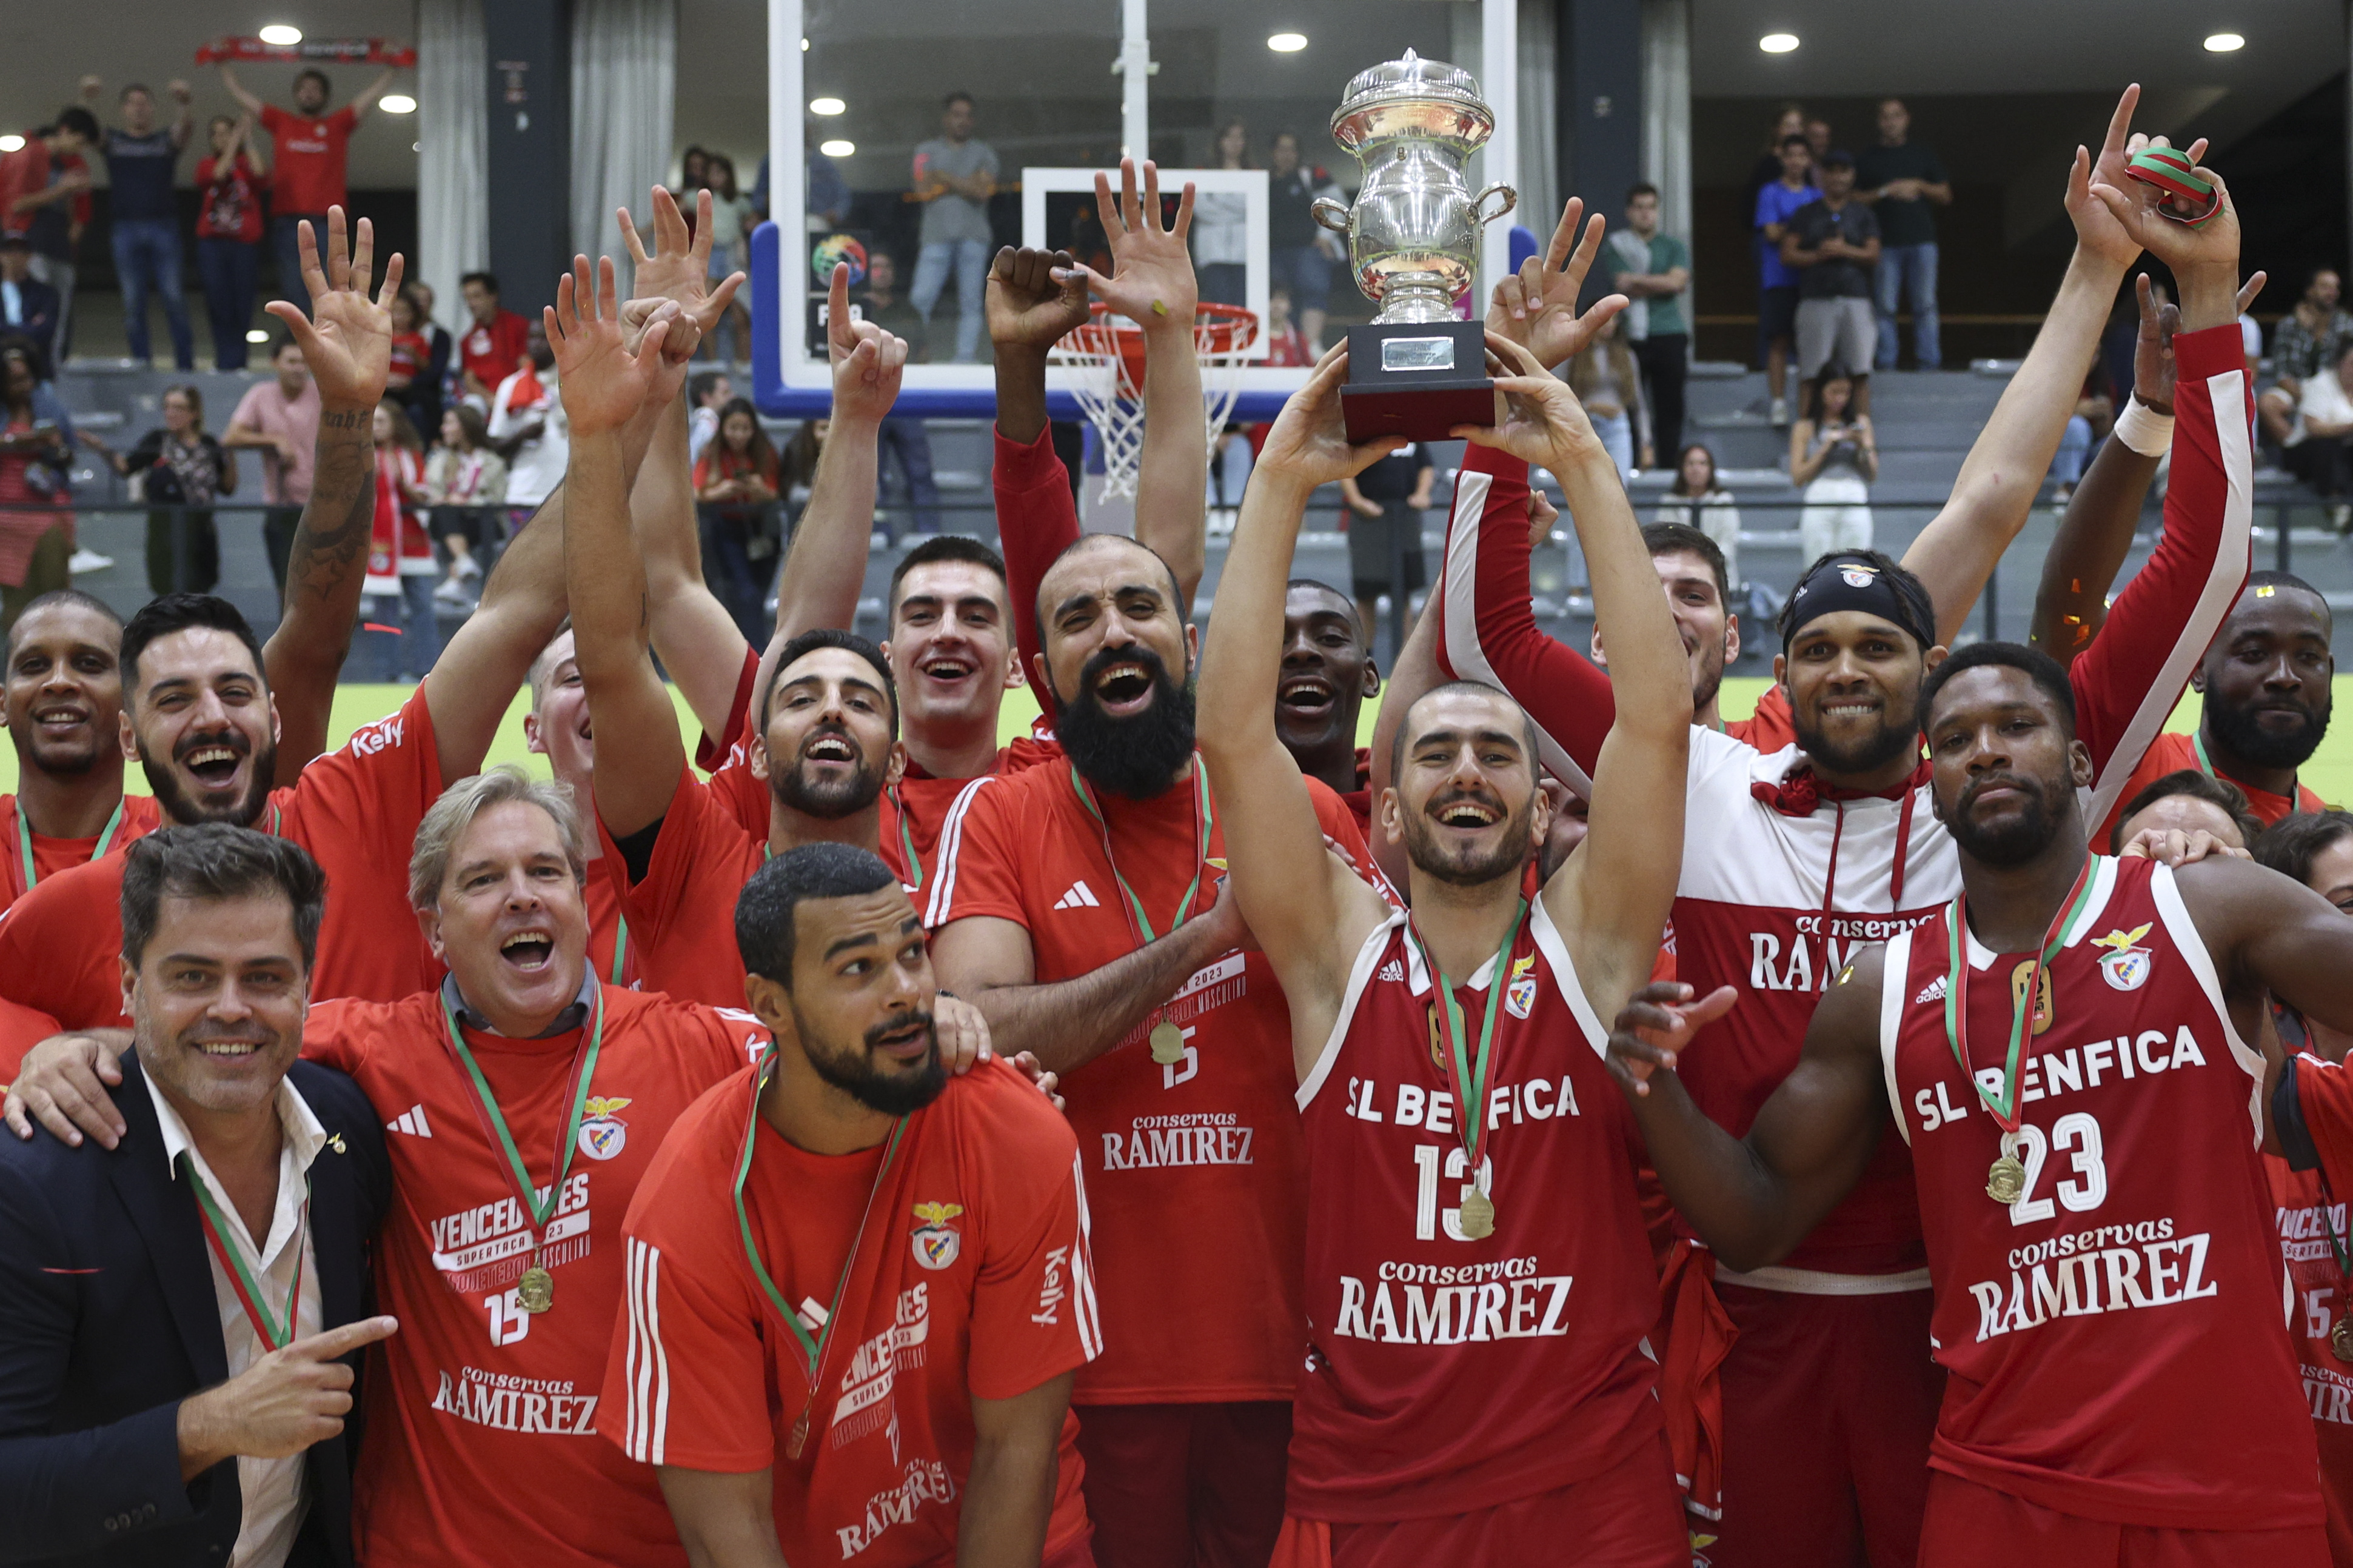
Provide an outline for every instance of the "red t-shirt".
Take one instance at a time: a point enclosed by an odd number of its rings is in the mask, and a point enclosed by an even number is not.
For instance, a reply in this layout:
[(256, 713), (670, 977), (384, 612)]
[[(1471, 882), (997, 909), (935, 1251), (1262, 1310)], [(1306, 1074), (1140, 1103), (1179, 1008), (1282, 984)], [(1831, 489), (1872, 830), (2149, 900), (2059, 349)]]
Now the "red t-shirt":
[(2265, 1154), (2263, 1161), (2270, 1184), (2279, 1242), (2289, 1277), (2288, 1330), (2321, 1458), (2320, 1477), (2333, 1563), (2353, 1563), (2353, 1364), (2337, 1355), (2330, 1333), (2353, 1305), (2348, 1292), (2346, 1266), (2338, 1249), (2353, 1250), (2347, 1205), (2320, 1170), (2295, 1171), (2279, 1156)]
[[(488, 324), (473, 321), (458, 341), (462, 370), (470, 373), (486, 387), (494, 391), (506, 378), (515, 373), (528, 348), (528, 324), (519, 313), (500, 308)], [(519, 396), (515, 406), (525, 406), (525, 401)]]
[(262, 234), (262, 197), (269, 188), (269, 178), (257, 173), (243, 153), (226, 172), (219, 168), (217, 160), (208, 155), (198, 162), (195, 178), (199, 195), (199, 210), (195, 231), (198, 238), (229, 238), (249, 243), (259, 242)]
[[(972, 1402), (1014, 1398), (1083, 1364), (1103, 1343), (1091, 1280), (1086, 1204), (1071, 1130), (1020, 1073), (995, 1061), (953, 1079), (938, 1100), (905, 1120), (898, 1142), (845, 1156), (811, 1155), (754, 1117), (754, 1071), (745, 1070), (696, 1101), (662, 1149), (628, 1214), (628, 1312), (613, 1332), (596, 1426), (638, 1463), (738, 1474), (772, 1467), (776, 1528), (786, 1562), (895, 1568), (951, 1563), (976, 1442)], [(764, 1268), (814, 1343), (813, 1323), (828, 1324), (813, 1399), (807, 1357), (746, 1258), (732, 1193), (748, 1125), (755, 1145), (743, 1199)], [(1047, 1557), (1087, 1537), (1073, 1417), (1065, 1416)], [(810, 1426), (796, 1458), (791, 1436), (806, 1417)]]
[[(371, 1357), (372, 1401), (353, 1496), (356, 1550), (363, 1561), (507, 1568), (511, 1563), (682, 1565), (686, 1559), (650, 1471), (627, 1463), (594, 1433), (604, 1363), (625, 1295), (621, 1222), (669, 1128), (703, 1091), (724, 1080), (768, 1041), (755, 1020), (606, 986), (604, 1031), (575, 1148), (540, 1261), (554, 1277), (554, 1306), (540, 1315), (522, 1312), (512, 1288), (530, 1260), (532, 1229), (447, 1034), (438, 988), (391, 1005), (345, 1001), (313, 1005), (305, 1025), (304, 1054), (353, 1076), (385, 1121), (396, 1198), (375, 1239), (378, 1302), (401, 1326)], [(576, 1027), (545, 1039), (510, 1039), (469, 1029), (466, 1037), (535, 1185), (550, 1183), (582, 1035)]]
[(419, 331), (406, 333), (396, 333), (392, 336), (389, 370), (392, 374), (406, 376), (412, 384), (415, 377), (424, 372), (430, 357), (430, 344), (426, 335)]
[(44, 191), (50, 182), (51, 160), (45, 140), (29, 131), (23, 133), (23, 144), (15, 152), (0, 154), (0, 233), (19, 234), (28, 233), (37, 208), (16, 211), (13, 204), (19, 198)]
[[(33, 852), (33, 877), (28, 880), (22, 860), (25, 834), (17, 816), (17, 795), (0, 795), (0, 860), (5, 860), (5, 871), (0, 874), (0, 910), (4, 910), (32, 886), (93, 859), (101, 837), (74, 838), (51, 837), (35, 832), (29, 835)], [(126, 794), (121, 799), (121, 820), (105, 842), (109, 852), (162, 826), (161, 808), (153, 796)]]
[(272, 138), (276, 152), (273, 209), (276, 216), (322, 216), (331, 206), (347, 205), (346, 170), (348, 139), (359, 121), (359, 113), (349, 105), (320, 119), (299, 116), (275, 105), (266, 105), (260, 112), (259, 124)]
[(37, 1044), (60, 1032), (58, 1024), (47, 1015), (0, 998), (0, 1084), (14, 1080), (25, 1055)]
[(2196, 736), (2174, 731), (2160, 731), (2117, 794), (2116, 804), (2093, 837), (2094, 847), (2105, 853), (2110, 847), (2110, 837), (2122, 819), (2124, 809), (2146, 786), (2175, 772), (2194, 769), (2233, 784), (2246, 797), (2250, 810), (2266, 827), (2294, 812), (2316, 813), (2328, 809), (2325, 799), (2298, 781), (2294, 800), (2260, 789), (2208, 767), (2199, 754)]
[[(1074, 1397), (1082, 1403), (1125, 1404), (1290, 1400), (1298, 1377), (1305, 1334), (1302, 1297), (1304, 1173), (1287, 1003), (1263, 955), (1235, 951), (1209, 961), (1178, 989), (1166, 1014), (1185, 1033), (1184, 1060), (1166, 1068), (1150, 1060), (1143, 1026), (1109, 1053), (1066, 1076), (1061, 1088), (1089, 1173), (1109, 1351), (1080, 1374)], [(1079, 799), (1066, 764), (984, 781), (952, 811), (924, 914), (933, 929), (972, 916), (1014, 921), (1029, 931), (1039, 984), (1072, 979), (1131, 953), (1139, 946), (1104, 847), (1104, 831)], [(1189, 783), (1141, 803), (1100, 794), (1117, 861), (1155, 931), (1166, 931), (1199, 861), (1195, 791)], [(1367, 863), (1353, 817), (1327, 786), (1306, 780), (1324, 832)], [(1215, 818), (1197, 910), (1212, 906), (1227, 848)]]
[[(329, 892), (311, 981), (311, 996), (394, 1001), (437, 983), (441, 973), (409, 913), (407, 871), (416, 828), (443, 788), (429, 708), (421, 686), (398, 713), (356, 731), (343, 747), (311, 762), (293, 788), (275, 790), (254, 826), (306, 847), (327, 873)], [(47, 879), (0, 914), (0, 984), (8, 999), (47, 1012), (70, 1028), (128, 1025), (121, 1009), (120, 899), (124, 858), (120, 847), (100, 858)]]

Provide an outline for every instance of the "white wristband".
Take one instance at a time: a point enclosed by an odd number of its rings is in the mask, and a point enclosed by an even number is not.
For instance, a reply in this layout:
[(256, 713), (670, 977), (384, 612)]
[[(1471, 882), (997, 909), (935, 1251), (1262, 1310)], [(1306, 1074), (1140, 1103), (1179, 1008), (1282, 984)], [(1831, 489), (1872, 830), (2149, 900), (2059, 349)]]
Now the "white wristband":
[(2113, 434), (2126, 447), (2143, 457), (2160, 458), (2169, 449), (2175, 421), (2172, 416), (2157, 414), (2146, 407), (2136, 397), (2129, 397), (2126, 407), (2116, 422)]

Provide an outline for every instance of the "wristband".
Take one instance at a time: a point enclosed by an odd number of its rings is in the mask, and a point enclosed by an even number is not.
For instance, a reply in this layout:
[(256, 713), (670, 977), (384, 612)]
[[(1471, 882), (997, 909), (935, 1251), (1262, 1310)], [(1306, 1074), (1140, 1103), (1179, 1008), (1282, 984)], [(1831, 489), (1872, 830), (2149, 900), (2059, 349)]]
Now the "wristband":
[(2144, 457), (2159, 458), (2169, 449), (2175, 421), (2172, 416), (2154, 413), (2133, 395), (2115, 424), (2113, 433), (2126, 447)]

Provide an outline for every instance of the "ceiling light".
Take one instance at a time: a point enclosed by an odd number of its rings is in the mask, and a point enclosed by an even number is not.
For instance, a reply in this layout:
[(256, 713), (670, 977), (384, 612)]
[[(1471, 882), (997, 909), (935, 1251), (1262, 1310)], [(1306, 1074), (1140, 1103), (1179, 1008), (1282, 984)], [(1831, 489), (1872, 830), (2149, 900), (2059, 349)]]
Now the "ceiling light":
[(25, 139), (21, 134), (12, 133), (0, 134), (0, 153), (12, 153), (21, 150), (25, 144)]
[(1778, 54), (1791, 52), (1799, 47), (1799, 40), (1796, 35), (1788, 33), (1771, 33), (1759, 37), (1758, 46), (1763, 52)]
[(843, 100), (836, 97), (818, 97), (810, 100), (808, 107), (812, 114), (823, 117), (838, 116), (845, 112), (846, 105)]
[(413, 113), (417, 109), (417, 101), (413, 97), (403, 94), (395, 93), (384, 95), (378, 102), (385, 112), (398, 115)]
[(800, 47), (803, 52), (808, 51), (810, 47), (810, 41), (807, 37), (803, 37), (800, 40)]
[(249, 329), (246, 334), (246, 342), (250, 344), (262, 344), (269, 342), (269, 335), (266, 331), (259, 329)]
[(2244, 47), (2246, 39), (2241, 35), (2230, 32), (2221, 32), (2207, 37), (2203, 41), (2203, 47), (2208, 52), (2222, 53), (2237, 51)]
[(853, 155), (856, 150), (854, 142), (842, 139), (831, 139), (819, 143), (819, 152), (828, 157), (840, 158)]
[(265, 44), (277, 47), (289, 47), (299, 44), (304, 36), (300, 28), (285, 23), (262, 26), (259, 32), (259, 38)]
[(1308, 39), (1303, 34), (1293, 32), (1282, 32), (1271, 36), (1267, 41), (1267, 46), (1271, 51), (1286, 53), (1302, 51), (1307, 47)]

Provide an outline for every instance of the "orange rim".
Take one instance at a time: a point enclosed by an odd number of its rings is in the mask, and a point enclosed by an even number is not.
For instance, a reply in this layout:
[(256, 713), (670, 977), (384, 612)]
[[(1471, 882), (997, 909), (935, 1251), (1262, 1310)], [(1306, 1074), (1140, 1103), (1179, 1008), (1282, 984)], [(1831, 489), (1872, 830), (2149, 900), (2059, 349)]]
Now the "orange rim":
[[(1114, 313), (1106, 302), (1093, 301), (1089, 322), (1068, 332), (1060, 347), (1103, 360), (1116, 355), (1124, 366), (1128, 385), (1142, 387), (1145, 363), (1143, 330), (1126, 317)], [(1257, 339), (1258, 318), (1247, 308), (1203, 300), (1195, 307), (1195, 337), (1197, 352), (1204, 357), (1229, 355), (1248, 347)]]

